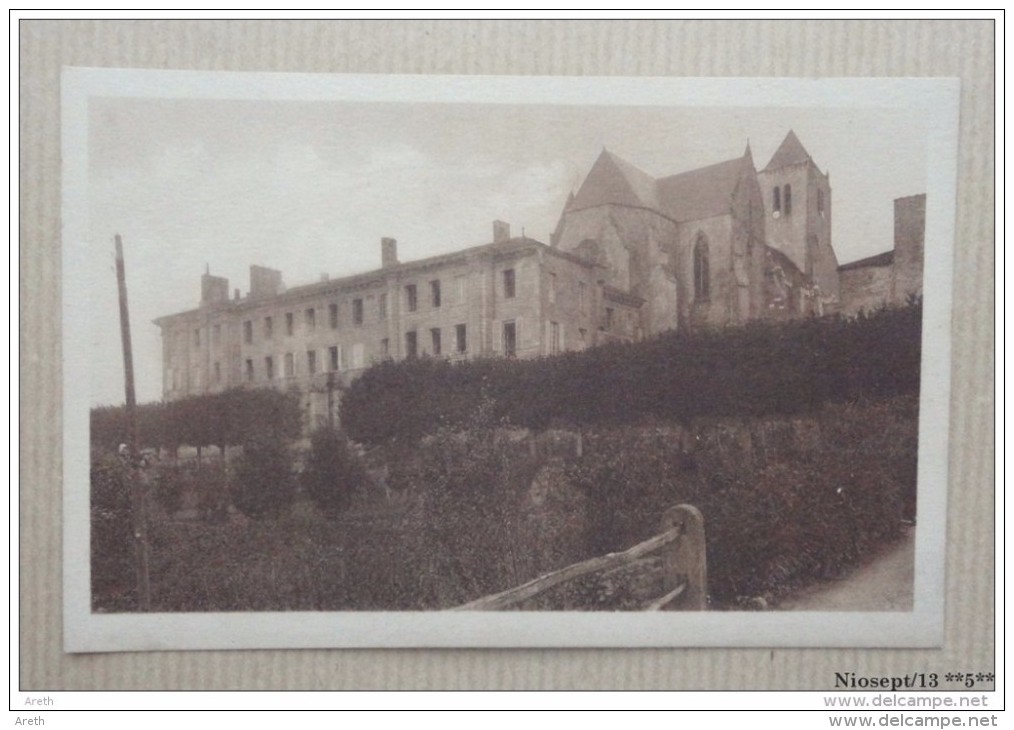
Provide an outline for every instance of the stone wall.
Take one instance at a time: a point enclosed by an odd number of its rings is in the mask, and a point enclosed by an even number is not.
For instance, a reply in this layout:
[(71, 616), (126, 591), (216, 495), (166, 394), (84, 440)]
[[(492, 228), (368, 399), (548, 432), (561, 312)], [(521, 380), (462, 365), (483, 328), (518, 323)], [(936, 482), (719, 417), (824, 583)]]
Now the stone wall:
[(847, 316), (853, 316), (864, 310), (870, 312), (884, 305), (891, 299), (893, 276), (893, 265), (872, 265), (853, 268), (844, 268), (840, 270), (841, 303), (841, 313)]

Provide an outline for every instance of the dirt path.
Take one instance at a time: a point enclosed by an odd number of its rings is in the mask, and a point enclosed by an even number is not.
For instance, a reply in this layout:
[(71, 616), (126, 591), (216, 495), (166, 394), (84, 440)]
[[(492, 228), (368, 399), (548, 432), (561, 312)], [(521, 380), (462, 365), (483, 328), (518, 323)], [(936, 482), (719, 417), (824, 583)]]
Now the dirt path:
[(777, 610), (844, 611), (910, 611), (913, 605), (914, 557), (914, 542), (915, 528), (911, 527), (897, 542), (886, 547), (884, 551), (846, 577), (838, 580), (825, 582), (787, 596), (778, 602)]

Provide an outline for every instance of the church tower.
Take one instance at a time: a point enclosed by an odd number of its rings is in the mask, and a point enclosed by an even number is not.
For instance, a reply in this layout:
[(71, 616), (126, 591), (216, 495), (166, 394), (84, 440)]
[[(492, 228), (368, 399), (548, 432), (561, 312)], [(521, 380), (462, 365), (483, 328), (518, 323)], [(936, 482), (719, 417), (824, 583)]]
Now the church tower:
[(821, 299), (828, 303), (837, 302), (839, 298), (838, 263), (831, 242), (831, 224), (832, 202), (829, 175), (820, 171), (794, 132), (790, 130), (764, 170), (758, 173), (758, 179), (763, 193), (767, 244), (787, 256), (807, 278), (818, 286)]

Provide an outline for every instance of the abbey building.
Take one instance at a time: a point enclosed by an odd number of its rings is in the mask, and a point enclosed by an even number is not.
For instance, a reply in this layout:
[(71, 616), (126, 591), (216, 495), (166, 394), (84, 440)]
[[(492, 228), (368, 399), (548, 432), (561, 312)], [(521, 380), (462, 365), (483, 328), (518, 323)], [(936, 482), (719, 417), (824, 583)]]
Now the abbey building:
[[(577, 191), (570, 195), (548, 243), (511, 235), (509, 224), (494, 221), (491, 241), (450, 254), (409, 262), (399, 261), (395, 239), (381, 239), (379, 268), (366, 273), (286, 288), (280, 271), (251, 265), (248, 293), (230, 292), (228, 279), (204, 273), (198, 307), (157, 319), (163, 337), (163, 396), (169, 400), (241, 386), (298, 389), (312, 427), (333, 418), (334, 394), (375, 361), (424, 356), (458, 359), (482, 356), (537, 357), (619, 341), (632, 341), (674, 329), (723, 326), (760, 318), (789, 318), (856, 309), (849, 299), (869, 272), (839, 267), (831, 239), (832, 191), (830, 181), (791, 130), (769, 162), (758, 171), (748, 144), (741, 157), (657, 179), (604, 149)], [(909, 289), (921, 279), (911, 273), (916, 253), (921, 272), (921, 240), (910, 234), (898, 259), (910, 264), (897, 278)], [(866, 286), (864, 306), (872, 306), (883, 286)], [(880, 282), (883, 271), (866, 277)], [(842, 277), (849, 284), (843, 301)]]

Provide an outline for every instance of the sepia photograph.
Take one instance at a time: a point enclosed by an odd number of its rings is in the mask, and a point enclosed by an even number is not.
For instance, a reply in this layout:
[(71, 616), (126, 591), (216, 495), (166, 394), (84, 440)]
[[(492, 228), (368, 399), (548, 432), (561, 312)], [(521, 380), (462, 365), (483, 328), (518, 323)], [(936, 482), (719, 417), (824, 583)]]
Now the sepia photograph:
[(67, 651), (360, 646), (936, 646), (942, 641), (951, 290), (958, 83), (939, 79), (702, 79), (303, 75), (67, 69), (63, 73), (64, 265), (64, 644)]

